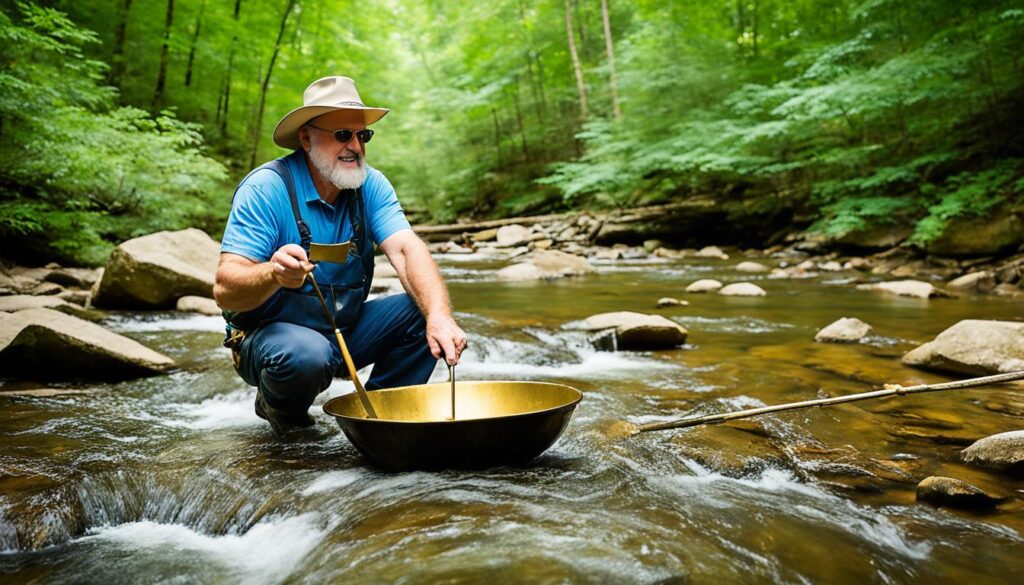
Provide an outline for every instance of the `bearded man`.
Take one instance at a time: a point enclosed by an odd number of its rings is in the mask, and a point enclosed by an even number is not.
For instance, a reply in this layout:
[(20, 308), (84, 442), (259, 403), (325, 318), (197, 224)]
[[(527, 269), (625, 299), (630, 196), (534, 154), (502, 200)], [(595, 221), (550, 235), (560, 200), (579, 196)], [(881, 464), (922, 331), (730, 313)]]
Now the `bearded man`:
[[(366, 127), (382, 118), (390, 110), (364, 106), (352, 79), (335, 76), (318, 80), (305, 89), (303, 105), (284, 116), (274, 130), (274, 143), (294, 152), (253, 170), (237, 187), (222, 243), (214, 294), (227, 319), (226, 345), (231, 348), (236, 370), (246, 383), (257, 387), (255, 410), (279, 436), (291, 429), (314, 425), (308, 409), (342, 366), (340, 350), (307, 275), (311, 272), (331, 305), (357, 369), (374, 363), (366, 390), (426, 383), (442, 354), (451, 366), (457, 363), (468, 338), (453, 319), (445, 284), (426, 246), (412, 230), (391, 184), (382, 173), (365, 164), (366, 146), (375, 133)], [(394, 268), (406, 292), (367, 301), (374, 270), (374, 245), (378, 245)], [(308, 256), (310, 242), (322, 244), (352, 243), (346, 263), (311, 263)]]

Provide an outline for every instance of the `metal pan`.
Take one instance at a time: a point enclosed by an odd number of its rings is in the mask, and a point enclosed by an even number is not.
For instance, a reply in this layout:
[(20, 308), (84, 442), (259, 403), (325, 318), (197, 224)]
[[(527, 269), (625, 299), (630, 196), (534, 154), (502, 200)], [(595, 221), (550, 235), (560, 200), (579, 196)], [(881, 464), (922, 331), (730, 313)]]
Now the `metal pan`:
[(389, 470), (477, 469), (495, 466), (523, 464), (538, 456), (552, 445), (566, 427), (583, 394), (570, 386), (539, 382), (483, 381), (459, 381), (457, 385), (455, 406), (457, 418), (451, 421), (451, 385), (447, 382), (373, 391), (368, 394), (379, 419), (368, 419), (355, 393), (335, 398), (324, 404), (324, 411), (335, 419), (352, 444), (376, 466)]

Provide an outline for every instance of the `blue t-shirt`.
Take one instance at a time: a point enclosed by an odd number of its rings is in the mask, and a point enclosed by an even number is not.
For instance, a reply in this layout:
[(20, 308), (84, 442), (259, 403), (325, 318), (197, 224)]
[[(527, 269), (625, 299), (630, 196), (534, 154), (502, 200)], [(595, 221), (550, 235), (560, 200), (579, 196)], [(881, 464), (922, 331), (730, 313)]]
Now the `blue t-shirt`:
[[(285, 244), (301, 242), (284, 181), (277, 173), (268, 169), (261, 169), (251, 174), (237, 188), (221, 245), (221, 252), (237, 254), (255, 262), (267, 262), (275, 251)], [(332, 206), (321, 199), (312, 181), (303, 151), (297, 151), (283, 159), (291, 171), (301, 214), (310, 229), (313, 242), (328, 244), (340, 243), (352, 239), (352, 229), (347, 206)], [(365, 181), (362, 190), (371, 241), (378, 245), (394, 233), (411, 227), (398, 200), (394, 188), (381, 172), (367, 165)]]

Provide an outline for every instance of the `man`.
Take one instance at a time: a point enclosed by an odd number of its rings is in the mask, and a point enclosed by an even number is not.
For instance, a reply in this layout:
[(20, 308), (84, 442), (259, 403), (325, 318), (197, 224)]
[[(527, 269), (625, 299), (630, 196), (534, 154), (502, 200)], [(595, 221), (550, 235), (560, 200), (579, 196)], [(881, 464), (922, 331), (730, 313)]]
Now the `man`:
[[(312, 426), (308, 408), (342, 366), (340, 350), (307, 275), (312, 274), (332, 308), (357, 368), (375, 364), (366, 386), (367, 390), (426, 383), (440, 356), (456, 365), (468, 339), (453, 319), (446, 287), (426, 246), (411, 229), (390, 183), (379, 171), (365, 165), (366, 147), (374, 133), (366, 127), (382, 118), (390, 110), (364, 106), (353, 81), (345, 77), (326, 77), (311, 84), (305, 91), (303, 105), (284, 116), (273, 131), (275, 144), (295, 151), (253, 171), (238, 185), (222, 243), (214, 294), (228, 321), (228, 338), (237, 372), (247, 383), (257, 387), (256, 414), (267, 420), (278, 436), (291, 429)], [(374, 243), (380, 246), (407, 292), (366, 302), (373, 274)], [(310, 242), (324, 244), (353, 243), (346, 262), (312, 264), (307, 256)]]

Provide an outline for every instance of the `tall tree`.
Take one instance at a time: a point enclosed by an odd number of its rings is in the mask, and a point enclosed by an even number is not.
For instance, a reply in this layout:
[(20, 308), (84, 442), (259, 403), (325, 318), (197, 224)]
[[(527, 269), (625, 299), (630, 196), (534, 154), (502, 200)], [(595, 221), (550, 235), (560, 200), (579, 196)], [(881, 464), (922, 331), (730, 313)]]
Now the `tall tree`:
[(616, 120), (621, 119), (621, 112), (618, 99), (618, 95), (613, 45), (607, 0), (601, 0), (601, 6), (607, 58), (609, 67), (609, 83), (614, 116)]
[(206, 0), (202, 0), (198, 14), (195, 23), (194, 31), (191, 43), (186, 73), (184, 83), (185, 87), (190, 87), (193, 73), (193, 67), (197, 44), (200, 34), (203, 15), (205, 10)]
[(580, 107), (580, 120), (586, 120), (589, 116), (587, 97), (587, 92), (582, 70), (576, 46), (573, 29), (572, 12), (569, 0), (565, 0), (564, 4), (566, 28), (568, 46), (576, 81)]
[(152, 102), (153, 106), (158, 108), (163, 106), (164, 95), (168, 64), (169, 44), (172, 25), (173, 24), (174, 0), (168, 0), (165, 22), (165, 27), (161, 52), (157, 81)]
[(250, 162), (250, 167), (254, 167), (256, 163), (262, 128), (262, 120), (265, 108), (266, 97), (274, 67), (276, 61), (279, 53), (287, 26), (288, 19), (296, 4), (297, 0), (287, 0), (287, 4), (282, 17), (279, 30), (267, 69), (266, 73), (262, 81), (258, 106), (255, 121), (255, 126), (253, 134), (253, 144)]
[(126, 37), (126, 32), (132, 1), (133, 0), (124, 0), (123, 6), (115, 35), (115, 44), (107, 80), (109, 85), (119, 86), (124, 70), (124, 49)]
[(238, 41), (238, 32), (240, 13), (240, 9), (242, 0), (235, 0), (233, 19), (233, 33), (226, 74), (221, 97), (218, 101), (218, 114), (219, 126), (222, 136), (227, 137), (228, 129), (228, 117), (230, 105), (232, 76)]

